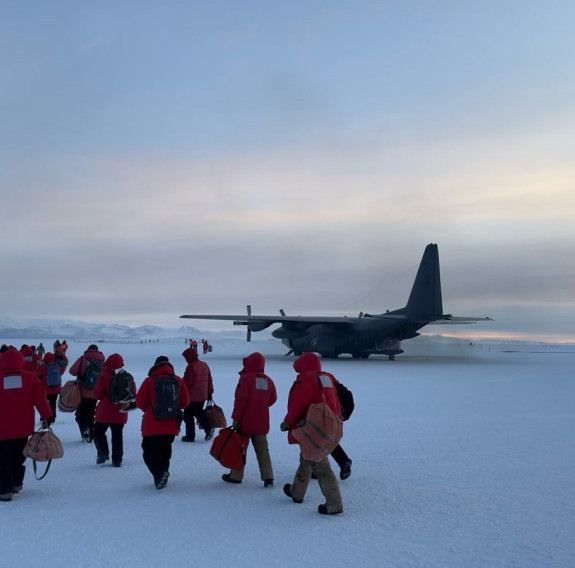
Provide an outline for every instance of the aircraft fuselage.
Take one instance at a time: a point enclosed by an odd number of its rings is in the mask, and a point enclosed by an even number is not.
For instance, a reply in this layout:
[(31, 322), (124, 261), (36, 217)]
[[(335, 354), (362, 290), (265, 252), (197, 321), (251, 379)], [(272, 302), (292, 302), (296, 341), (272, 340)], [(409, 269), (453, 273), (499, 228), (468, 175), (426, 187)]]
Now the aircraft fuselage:
[(400, 343), (402, 339), (408, 339), (418, 335), (416, 330), (423, 326), (398, 320), (390, 320), (366, 317), (367, 318), (351, 318), (349, 324), (340, 326), (321, 324), (313, 325), (304, 330), (300, 329), (290, 329), (283, 326), (271, 332), (273, 336), (282, 340), (285, 345), (297, 354), (306, 351), (312, 351), (320, 353), (323, 357), (336, 357), (341, 354), (350, 354), (355, 358), (366, 358), (370, 355), (378, 353), (388, 355), (394, 355), (402, 352)]

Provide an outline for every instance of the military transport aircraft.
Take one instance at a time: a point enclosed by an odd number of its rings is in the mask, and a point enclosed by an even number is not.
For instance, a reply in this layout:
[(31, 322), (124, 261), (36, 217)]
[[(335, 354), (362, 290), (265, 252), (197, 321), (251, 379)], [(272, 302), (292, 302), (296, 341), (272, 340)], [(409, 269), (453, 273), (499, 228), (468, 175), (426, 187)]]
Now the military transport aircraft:
[(395, 355), (402, 353), (401, 341), (419, 336), (416, 331), (431, 323), (456, 324), (466, 324), (481, 321), (493, 321), (488, 317), (458, 317), (443, 313), (438, 248), (436, 244), (429, 244), (425, 249), (407, 304), (403, 308), (375, 315), (361, 313), (356, 317), (331, 317), (287, 316), (282, 309), (278, 316), (251, 315), (251, 306), (248, 306), (247, 315), (182, 315), (181, 318), (233, 321), (234, 325), (243, 325), (247, 327), (247, 340), (250, 341), (252, 331), (257, 332), (277, 323), (282, 325), (272, 332), (272, 336), (281, 340), (293, 354), (298, 355), (305, 351), (314, 351), (327, 358), (335, 358), (342, 354), (351, 354), (353, 358), (367, 358), (373, 354), (385, 354), (393, 361)]

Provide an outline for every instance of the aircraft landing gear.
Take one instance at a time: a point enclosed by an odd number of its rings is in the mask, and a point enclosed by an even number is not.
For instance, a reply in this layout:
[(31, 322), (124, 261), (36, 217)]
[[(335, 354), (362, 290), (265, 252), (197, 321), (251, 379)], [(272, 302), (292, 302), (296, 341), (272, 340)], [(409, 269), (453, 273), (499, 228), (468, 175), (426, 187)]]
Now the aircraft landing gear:
[(339, 355), (339, 352), (335, 351), (331, 351), (333, 352), (328, 352), (320, 353), (320, 354), (322, 358), (333, 359), (337, 359)]

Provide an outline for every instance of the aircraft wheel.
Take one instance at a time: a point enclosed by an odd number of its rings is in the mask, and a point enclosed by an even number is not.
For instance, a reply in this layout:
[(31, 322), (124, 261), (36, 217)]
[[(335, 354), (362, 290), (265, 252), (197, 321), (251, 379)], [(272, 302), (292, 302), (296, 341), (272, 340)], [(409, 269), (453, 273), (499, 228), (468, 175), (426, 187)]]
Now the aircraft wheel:
[(369, 353), (362, 353), (361, 356), (362, 359), (368, 359), (370, 355)]
[(329, 353), (320, 353), (320, 354), (322, 358), (333, 359), (337, 359), (339, 354), (340, 353), (335, 352), (331, 352)]
[(359, 359), (361, 356), (361, 354), (357, 353), (353, 353), (352, 356), (353, 359)]

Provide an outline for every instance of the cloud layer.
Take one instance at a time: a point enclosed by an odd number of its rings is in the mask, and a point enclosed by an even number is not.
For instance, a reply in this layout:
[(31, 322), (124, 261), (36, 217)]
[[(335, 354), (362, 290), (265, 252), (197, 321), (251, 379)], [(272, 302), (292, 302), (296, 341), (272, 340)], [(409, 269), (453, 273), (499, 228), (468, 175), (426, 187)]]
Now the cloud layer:
[(298, 4), (275, 8), (260, 3), (253, 19), (223, 2), (217, 20), (211, 7), (176, 2), (141, 8), (104, 2), (92, 7), (74, 7), (57, 17), (39, 3), (33, 15), (14, 7), (2, 7), (0, 53), (8, 71), (1, 80), (2, 128), (0, 146), (6, 159), (0, 171), (3, 281), (0, 309), (7, 316), (80, 317), (87, 320), (170, 324), (182, 313), (237, 313), (249, 302), (261, 313), (283, 309), (300, 314), (379, 312), (404, 305), (426, 243), (439, 243), (446, 312), (495, 317), (489, 329), (498, 333), (558, 334), (575, 339), (575, 231), (574, 227), (575, 80), (565, 70), (574, 41), (565, 23), (574, 7), (559, 1), (555, 10), (525, 9), (511, 2), (499, 10), (439, 7), (431, 13), (419, 5), (394, 9), (337, 2), (327, 11)]

